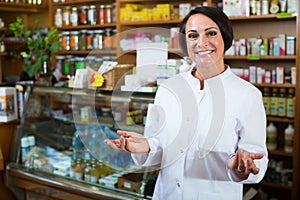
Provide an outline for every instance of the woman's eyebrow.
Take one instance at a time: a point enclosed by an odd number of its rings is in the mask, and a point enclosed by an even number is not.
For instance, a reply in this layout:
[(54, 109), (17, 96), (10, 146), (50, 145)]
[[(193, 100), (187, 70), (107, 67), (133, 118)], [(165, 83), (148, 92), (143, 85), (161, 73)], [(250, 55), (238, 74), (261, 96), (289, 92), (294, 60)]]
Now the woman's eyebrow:
[(206, 28), (205, 31), (207, 31), (213, 29), (218, 30), (218, 28), (216, 27), (208, 27), (210, 28)]
[[(217, 30), (219, 29), (216, 27), (209, 27), (203, 30), (205, 31), (212, 30), (212, 29)], [(197, 32), (197, 30), (190, 29), (192, 30), (188, 30), (187, 33), (190, 32)]]

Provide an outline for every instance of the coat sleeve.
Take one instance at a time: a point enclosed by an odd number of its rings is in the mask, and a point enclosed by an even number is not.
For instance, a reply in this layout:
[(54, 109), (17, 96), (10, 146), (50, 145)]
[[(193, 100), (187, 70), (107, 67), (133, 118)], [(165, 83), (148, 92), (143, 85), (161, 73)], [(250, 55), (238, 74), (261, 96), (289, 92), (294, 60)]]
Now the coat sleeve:
[(134, 161), (137, 165), (146, 166), (151, 166), (160, 164), (160, 163), (162, 159), (162, 150), (161, 141), (163, 136), (161, 130), (162, 130), (162, 126), (164, 126), (163, 121), (165, 116), (166, 115), (162, 116), (164, 111), (159, 112), (155, 112), (155, 114), (153, 114), (156, 107), (160, 107), (162, 109), (166, 103), (166, 99), (168, 99), (169, 94), (168, 90), (161, 86), (158, 90), (155, 97), (154, 104), (149, 104), (147, 114), (147, 121), (146, 123), (144, 135), (147, 139), (148, 143), (150, 147), (150, 151), (149, 153), (137, 154), (132, 154), (132, 157)]
[[(268, 154), (266, 146), (266, 116), (261, 93), (258, 91), (246, 96), (247, 97), (245, 101), (248, 105), (240, 112), (243, 113), (239, 119), (239, 128), (238, 128), (240, 139), (238, 143), (238, 148), (243, 148), (245, 151), (259, 153), (263, 153), (264, 157), (261, 159), (254, 160), (255, 164), (260, 170), (257, 175), (251, 174), (249, 175), (248, 179), (241, 181), (243, 183), (256, 183), (260, 182), (263, 178), (267, 169), (268, 163)], [(232, 171), (228, 170), (229, 177), (234, 181), (240, 182), (239, 181)], [(252, 96), (254, 98), (249, 98)]]

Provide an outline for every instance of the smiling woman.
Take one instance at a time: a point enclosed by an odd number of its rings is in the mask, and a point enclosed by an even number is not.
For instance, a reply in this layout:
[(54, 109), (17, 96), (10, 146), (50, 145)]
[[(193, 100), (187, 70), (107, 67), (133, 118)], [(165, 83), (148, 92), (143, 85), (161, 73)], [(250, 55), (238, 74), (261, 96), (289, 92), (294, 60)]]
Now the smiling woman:
[[(234, 75), (229, 66), (224, 63), (224, 54), (231, 46), (233, 39), (233, 31), (228, 17), (218, 8), (201, 6), (194, 9), (185, 17), (180, 25), (180, 41), (182, 50), (194, 61), (195, 65), (193, 69), (185, 73), (180, 74), (169, 79), (162, 83), (157, 91), (154, 103), (148, 113), (144, 136), (133, 132), (119, 131), (120, 139), (105, 141), (113, 148), (130, 152), (136, 164), (144, 166), (155, 166), (160, 164), (160, 172), (155, 187), (153, 199), (208, 199), (213, 200), (226, 199), (237, 200), (242, 199), (243, 184), (250, 183), (257, 183), (262, 180), (267, 168), (268, 161), (266, 143), (266, 117), (261, 92), (251, 84)], [(156, 107), (161, 111), (156, 113), (155, 119), (161, 122), (160, 126), (153, 125), (153, 120), (149, 120)]]

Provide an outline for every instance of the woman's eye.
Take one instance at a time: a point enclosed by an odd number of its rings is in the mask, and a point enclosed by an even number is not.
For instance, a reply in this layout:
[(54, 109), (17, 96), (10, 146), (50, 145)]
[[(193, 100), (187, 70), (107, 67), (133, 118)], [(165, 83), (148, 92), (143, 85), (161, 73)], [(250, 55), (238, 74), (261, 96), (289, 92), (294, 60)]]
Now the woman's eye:
[(206, 34), (211, 37), (218, 35), (217, 34), (217, 32), (215, 31), (211, 31)]
[(198, 38), (198, 34), (189, 34), (188, 37), (190, 40), (194, 40)]

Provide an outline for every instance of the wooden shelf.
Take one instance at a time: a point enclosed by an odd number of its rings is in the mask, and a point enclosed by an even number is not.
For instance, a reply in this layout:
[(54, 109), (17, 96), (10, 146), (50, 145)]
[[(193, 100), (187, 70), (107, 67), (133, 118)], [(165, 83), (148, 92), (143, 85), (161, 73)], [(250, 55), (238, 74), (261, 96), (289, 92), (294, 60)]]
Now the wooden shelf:
[(116, 23), (111, 23), (109, 24), (104, 24), (88, 25), (84, 25), (72, 26), (57, 28), (59, 31), (75, 30), (90, 29), (94, 29), (109, 28), (114, 28), (116, 27)]
[(80, 5), (93, 3), (97, 4), (102, 3), (100, 4), (105, 4), (113, 2), (116, 2), (112, 0), (108, 1), (104, 0), (70, 0), (72, 1), (62, 2), (52, 2), (52, 6), (60, 6), (75, 5)]
[(293, 153), (287, 152), (283, 151), (285, 150), (279, 149), (277, 150), (268, 150), (269, 154), (274, 155), (283, 156), (287, 157), (291, 157), (292, 158), (293, 157)]
[(277, 188), (279, 189), (292, 190), (292, 187), (290, 186), (277, 183), (275, 183), (267, 181), (263, 181), (259, 184), (262, 184), (264, 186)]
[(270, 87), (285, 88), (294, 88), (297, 86), (293, 84), (278, 84), (262, 83), (255, 83), (252, 85), (255, 85), (257, 87)]
[[(283, 56), (259, 56), (261, 57), (257, 60), (295, 60), (297, 58), (296, 55), (285, 55)], [(249, 56), (226, 56), (223, 58), (230, 60), (249, 60), (248, 57)], [(256, 59), (255, 61), (257, 61)]]
[(232, 21), (245, 20), (264, 20), (268, 19), (281, 20), (291, 20), (289, 19), (295, 20), (296, 18), (296, 16), (289, 17), (283, 18), (278, 18), (276, 14), (269, 14), (267, 15), (258, 15), (242, 16), (231, 16), (228, 18)]
[(7, 54), (7, 52), (0, 52), (0, 56), (6, 56)]
[(14, 3), (10, 3), (0, 2), (0, 11), (16, 12), (31, 13), (45, 12), (47, 10), (48, 6), (44, 4), (45, 5), (32, 5), (28, 4)]
[(95, 54), (115, 54), (118, 52), (115, 50), (96, 50), (95, 48), (95, 50), (73, 51), (74, 50), (70, 51), (59, 51), (54, 53), (54, 54), (59, 55), (72, 55), (70, 54), (79, 55)]
[(294, 119), (293, 118), (281, 117), (271, 116), (267, 116), (267, 120), (269, 121), (278, 122), (290, 123), (294, 123)]
[(268, 115), (267, 117), (268, 121), (278, 122), (293, 123), (294, 123), (294, 120), (296, 119), (292, 118), (282, 117), (270, 116)]
[(151, 25), (155, 25), (170, 24), (175, 24), (176, 26), (182, 21), (179, 19), (176, 19), (172, 20), (157, 20), (141, 21), (126, 21), (120, 22), (121, 27), (122, 25), (127, 26), (143, 26), (147, 25), (147, 26)]

